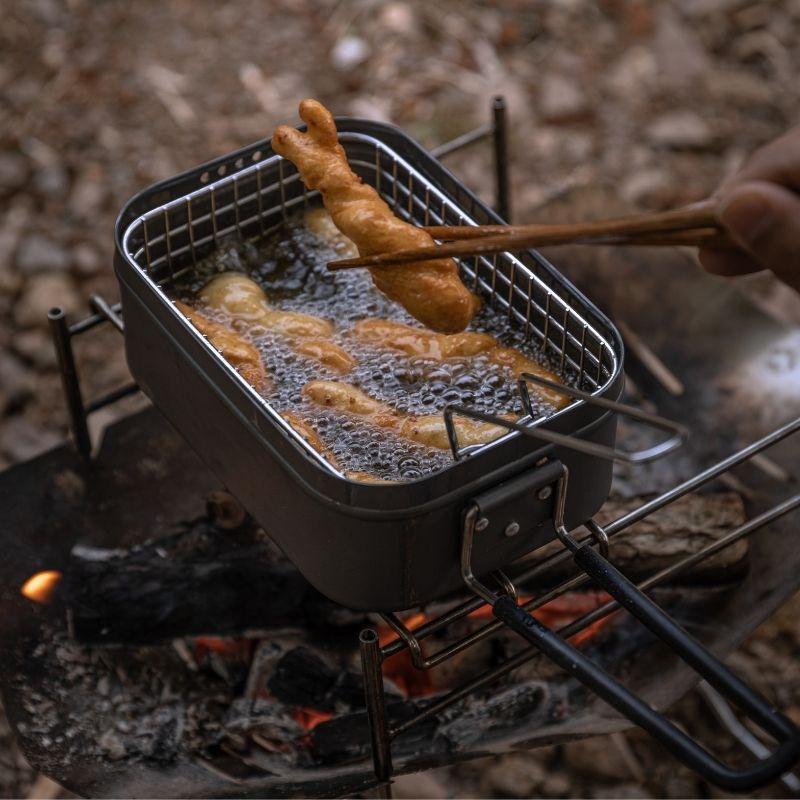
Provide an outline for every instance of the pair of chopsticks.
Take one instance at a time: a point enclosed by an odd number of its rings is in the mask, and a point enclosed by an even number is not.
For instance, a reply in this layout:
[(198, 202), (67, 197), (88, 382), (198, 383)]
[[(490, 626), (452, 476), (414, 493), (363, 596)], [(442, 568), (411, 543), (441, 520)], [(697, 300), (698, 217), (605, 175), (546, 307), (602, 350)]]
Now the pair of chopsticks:
[(708, 200), (666, 212), (632, 216), (588, 223), (558, 224), (460, 226), (431, 226), (422, 228), (444, 244), (421, 247), (329, 262), (328, 269), (335, 270), (370, 267), (385, 267), (448, 257), (464, 257), (486, 255), (535, 247), (569, 244), (633, 245), (642, 246), (694, 246), (733, 247), (734, 245), (715, 218), (715, 202)]

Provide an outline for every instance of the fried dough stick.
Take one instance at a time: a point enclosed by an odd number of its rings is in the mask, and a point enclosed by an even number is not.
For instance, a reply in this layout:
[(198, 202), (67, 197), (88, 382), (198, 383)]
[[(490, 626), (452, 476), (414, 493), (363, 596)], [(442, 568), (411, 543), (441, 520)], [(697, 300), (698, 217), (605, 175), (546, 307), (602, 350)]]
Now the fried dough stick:
[(261, 394), (266, 393), (271, 387), (264, 364), (257, 348), (238, 333), (218, 322), (208, 319), (195, 309), (176, 300), (175, 305), (242, 376), (245, 380)]
[(338, 253), (341, 258), (345, 258), (358, 256), (358, 250), (354, 244), (337, 229), (328, 211), (324, 208), (315, 208), (304, 211), (303, 220), (304, 226)]
[[(397, 435), (419, 444), (438, 449), (449, 449), (450, 445), (443, 417), (439, 414), (420, 416), (400, 413), (349, 384), (336, 381), (311, 381), (303, 387), (304, 396), (318, 405), (369, 419), (374, 425), (395, 431)], [(508, 432), (504, 427), (466, 418), (453, 418), (460, 446), (485, 444)]]
[[(341, 469), (335, 456), (325, 444), (311, 424), (295, 412), (288, 411), (281, 414), (289, 424), (306, 442), (309, 446), (321, 455), (336, 469)], [(351, 470), (344, 473), (350, 479), (366, 483), (392, 483), (364, 471)]]
[(242, 273), (226, 272), (212, 279), (200, 292), (199, 299), (203, 305), (221, 311), (237, 322), (246, 324), (251, 330), (258, 326), (276, 331), (290, 339), (294, 350), (340, 373), (349, 372), (355, 365), (355, 360), (342, 348), (329, 340), (334, 326), (326, 320), (304, 313), (278, 310), (269, 306), (266, 296), (260, 286)]
[[(435, 245), (433, 238), (421, 229), (396, 217), (375, 190), (351, 170), (343, 148), (339, 143), (334, 120), (329, 111), (315, 99), (301, 101), (299, 112), (301, 118), (307, 125), (307, 133), (288, 126), (277, 127), (272, 139), (273, 150), (296, 164), (303, 181), (309, 189), (318, 189), (337, 228), (356, 245), (361, 256), (415, 247)], [(450, 257), (394, 268), (370, 268), (373, 281), (379, 290), (405, 307), (408, 312), (426, 326), (438, 331), (455, 332), (463, 330), (480, 307), (480, 301), (461, 282), (455, 262)]]
[[(450, 335), (432, 332), (388, 320), (368, 319), (357, 322), (352, 333), (359, 339), (402, 352), (410, 356), (436, 360), (445, 360), (453, 358), (468, 358), (485, 353), (491, 361), (510, 370), (517, 378), (523, 371), (560, 383), (556, 375), (516, 349), (501, 347), (495, 338), (486, 333), (464, 332)], [(556, 408), (563, 408), (571, 402), (571, 398), (542, 386), (536, 385), (532, 389)]]

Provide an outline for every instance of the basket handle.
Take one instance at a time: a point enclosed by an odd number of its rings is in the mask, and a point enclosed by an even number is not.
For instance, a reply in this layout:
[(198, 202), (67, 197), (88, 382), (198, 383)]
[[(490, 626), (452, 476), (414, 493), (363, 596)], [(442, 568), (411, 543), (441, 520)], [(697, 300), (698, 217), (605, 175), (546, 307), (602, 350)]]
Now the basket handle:
[(519, 378), (518, 388), (526, 415), (534, 417), (528, 386), (529, 381), (582, 401), (587, 404), (610, 410), (669, 433), (669, 437), (648, 448), (634, 451), (622, 450), (546, 429), (539, 425), (510, 420), (493, 414), (489, 414), (455, 404), (447, 404), (443, 413), (448, 439), (454, 459), (459, 460), (463, 454), (460, 448), (453, 417), (457, 415), (493, 424), (545, 442), (604, 459), (632, 464), (645, 463), (661, 457), (681, 446), (689, 436), (689, 431), (684, 425), (638, 408), (605, 398), (528, 373), (522, 373)]
[[(463, 581), (490, 605), (496, 618), (505, 624), (617, 710), (660, 742), (680, 761), (716, 785), (731, 791), (750, 791), (782, 776), (800, 757), (800, 729), (742, 681), (615, 568), (602, 554), (591, 547), (588, 541), (578, 542), (565, 528), (565, 513), (569, 475), (568, 468), (562, 464), (553, 507), (553, 522), (557, 537), (571, 552), (576, 563), (591, 578), (722, 695), (774, 738), (779, 744), (772, 753), (751, 765), (737, 770), (723, 764), (698, 743), (556, 633), (542, 624), (507, 595), (498, 595), (479, 581), (472, 572), (471, 557), (477, 511), (475, 504), (465, 516), (462, 540), (461, 568)], [(605, 532), (598, 524), (590, 527), (602, 542)]]
[(669, 752), (688, 767), (718, 786), (729, 791), (750, 791), (777, 779), (800, 758), (800, 730), (784, 716), (771, 707), (765, 699), (747, 686), (626, 579), (607, 561), (590, 547), (584, 545), (576, 555), (576, 561), (612, 595), (721, 693), (779, 741), (779, 746), (768, 756), (742, 769), (734, 769), (719, 761), (702, 746), (561, 637), (503, 594), (491, 604), (494, 616), (535, 647), (559, 666), (666, 747)]

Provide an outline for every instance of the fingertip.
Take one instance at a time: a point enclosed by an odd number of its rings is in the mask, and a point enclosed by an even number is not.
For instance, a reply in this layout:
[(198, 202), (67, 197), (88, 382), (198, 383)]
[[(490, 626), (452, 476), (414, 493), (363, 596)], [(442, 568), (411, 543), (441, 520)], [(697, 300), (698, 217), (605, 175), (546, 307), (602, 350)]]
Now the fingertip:
[(707, 272), (720, 276), (729, 277), (753, 273), (763, 269), (755, 260), (741, 251), (729, 249), (705, 248), (700, 248), (697, 254), (699, 262)]

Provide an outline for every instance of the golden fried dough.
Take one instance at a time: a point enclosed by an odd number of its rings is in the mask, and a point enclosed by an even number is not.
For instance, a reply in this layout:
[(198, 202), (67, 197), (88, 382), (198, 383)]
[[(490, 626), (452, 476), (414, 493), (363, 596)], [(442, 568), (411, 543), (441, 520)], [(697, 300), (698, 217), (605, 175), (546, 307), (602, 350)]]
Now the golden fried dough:
[(290, 339), (295, 351), (341, 373), (349, 372), (355, 365), (354, 359), (341, 347), (327, 339), (333, 334), (333, 325), (325, 319), (297, 312), (283, 311), (271, 308), (261, 287), (242, 273), (226, 272), (212, 279), (200, 292), (199, 299), (203, 305), (221, 311), (255, 335), (259, 327), (276, 331)]
[[(523, 371), (560, 383), (557, 376), (517, 350), (501, 347), (495, 338), (485, 333), (464, 332), (450, 335), (432, 332), (388, 320), (369, 319), (357, 322), (353, 329), (354, 334), (358, 339), (403, 352), (410, 356), (441, 360), (453, 358), (468, 358), (484, 353), (499, 366), (509, 369), (517, 378)], [(563, 408), (571, 402), (571, 398), (548, 388), (535, 385), (531, 389), (557, 408)]]
[[(295, 412), (288, 411), (281, 414), (290, 425), (306, 442), (309, 446), (321, 455), (336, 469), (340, 469), (340, 464), (334, 455), (326, 445), (311, 424)], [(344, 473), (347, 478), (364, 483), (392, 483), (395, 481), (387, 481), (366, 471), (352, 470)]]
[(351, 240), (350, 240), (339, 231), (326, 208), (316, 208), (305, 211), (303, 217), (303, 222), (306, 228), (329, 246), (336, 250), (338, 255), (342, 258), (354, 257), (358, 255), (358, 250)]
[(175, 305), (210, 342), (256, 391), (262, 394), (270, 389), (270, 383), (258, 349), (239, 334), (222, 324), (206, 317), (186, 304), (176, 301)]
[(287, 411), (281, 415), (289, 424), (304, 440), (314, 450), (325, 457), (337, 470), (339, 466), (333, 454), (329, 451), (316, 430), (308, 422), (295, 412)]
[[(375, 190), (351, 170), (344, 149), (339, 143), (334, 120), (329, 111), (316, 100), (304, 100), (300, 105), (300, 117), (308, 125), (305, 134), (289, 126), (279, 126), (272, 137), (273, 150), (296, 164), (303, 181), (309, 189), (318, 189), (337, 228), (356, 245), (361, 256), (415, 247), (435, 245), (433, 238), (421, 229), (396, 217)], [(405, 307), (417, 319), (431, 329), (447, 332), (462, 331), (480, 308), (480, 301), (461, 282), (455, 262), (447, 258), (396, 267), (369, 269), (378, 289)]]
[(219, 310), (237, 320), (253, 326), (259, 325), (287, 336), (298, 337), (328, 337), (333, 331), (333, 325), (326, 320), (303, 313), (277, 310), (270, 307), (265, 294), (259, 285), (242, 273), (226, 272), (212, 279), (200, 292), (199, 299), (201, 303)]
[(342, 374), (349, 372), (356, 366), (356, 360), (342, 348), (334, 343), (324, 339), (300, 339), (293, 344), (293, 349), (300, 354), (313, 359), (326, 366)]
[(403, 352), (410, 356), (439, 360), (457, 357), (466, 357), (478, 355), (497, 346), (495, 339), (490, 334), (465, 332), (447, 335), (417, 328), (389, 320), (375, 319), (366, 319), (356, 323), (352, 331), (358, 339)]
[[(386, 404), (376, 400), (352, 385), (335, 381), (310, 381), (303, 389), (304, 396), (321, 406), (367, 418), (377, 426), (395, 431), (398, 436), (429, 447), (440, 449), (449, 449), (449, 442), (443, 416), (439, 414), (419, 416), (399, 413)], [(506, 429), (497, 425), (456, 416), (454, 421), (459, 443), (462, 447), (487, 443), (506, 433)]]

